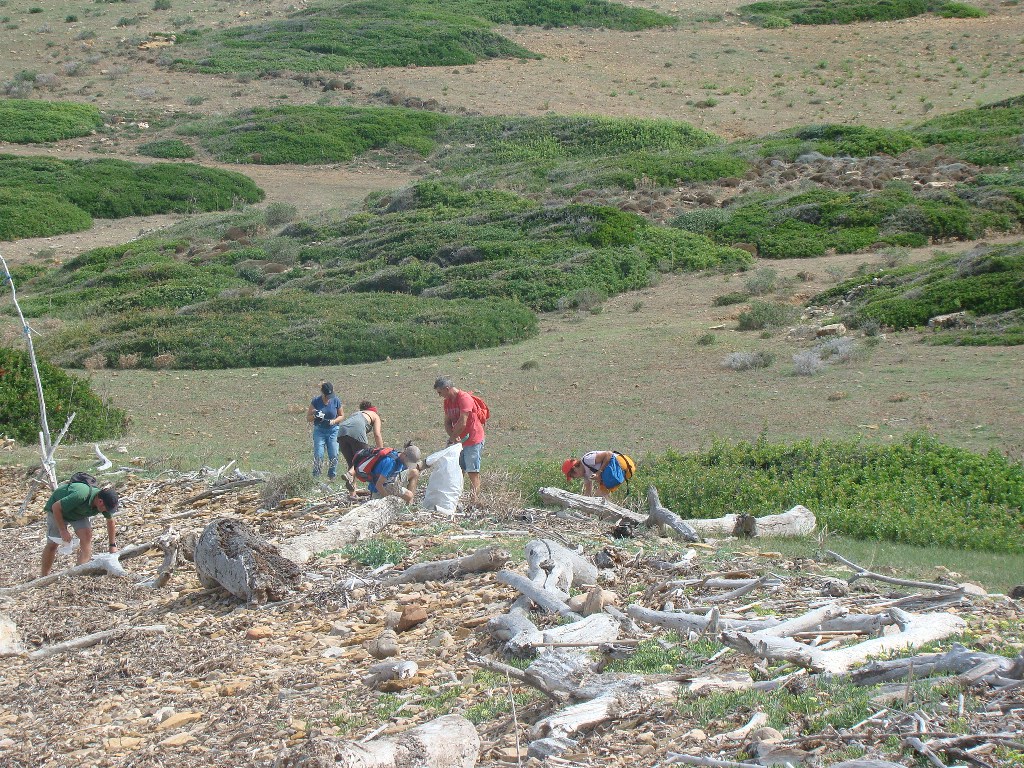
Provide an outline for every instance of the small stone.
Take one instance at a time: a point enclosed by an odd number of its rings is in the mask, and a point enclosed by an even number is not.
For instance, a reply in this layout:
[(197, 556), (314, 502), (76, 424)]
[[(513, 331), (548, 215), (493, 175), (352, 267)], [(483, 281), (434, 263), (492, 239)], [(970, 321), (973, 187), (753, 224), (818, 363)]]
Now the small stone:
[(159, 746), (166, 746), (171, 747), (182, 746), (196, 739), (191, 733), (185, 732), (183, 733), (173, 735), (159, 742)]
[(274, 632), (272, 628), (264, 626), (256, 626), (248, 629), (245, 633), (245, 638), (253, 640), (258, 639), (262, 639), (273, 636)]
[(198, 720), (202, 718), (203, 714), (199, 712), (180, 712), (182, 713), (173, 714), (160, 722), (156, 727), (157, 731), (166, 730)]
[(403, 632), (427, 620), (428, 616), (426, 609), (422, 606), (418, 605), (410, 605), (403, 609), (400, 619), (396, 627), (397, 632)]
[(122, 737), (118, 738), (104, 739), (104, 748), (110, 752), (117, 752), (130, 750), (135, 748), (142, 744), (144, 739), (136, 737)]

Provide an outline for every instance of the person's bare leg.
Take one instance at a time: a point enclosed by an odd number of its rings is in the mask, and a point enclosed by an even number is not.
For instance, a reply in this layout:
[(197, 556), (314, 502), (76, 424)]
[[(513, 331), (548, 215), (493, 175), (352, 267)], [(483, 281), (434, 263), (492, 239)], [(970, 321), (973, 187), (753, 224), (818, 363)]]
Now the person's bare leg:
[(48, 539), (42, 552), (40, 572), (40, 576), (45, 576), (49, 574), (52, 569), (54, 562), (58, 545)]
[(78, 553), (77, 562), (78, 565), (84, 564), (90, 560), (92, 556), (92, 528), (83, 528), (74, 532), (79, 536), (80, 544), (80, 548)]
[(474, 504), (478, 503), (480, 483), (480, 472), (467, 472), (470, 481), (471, 493), (470, 503)]

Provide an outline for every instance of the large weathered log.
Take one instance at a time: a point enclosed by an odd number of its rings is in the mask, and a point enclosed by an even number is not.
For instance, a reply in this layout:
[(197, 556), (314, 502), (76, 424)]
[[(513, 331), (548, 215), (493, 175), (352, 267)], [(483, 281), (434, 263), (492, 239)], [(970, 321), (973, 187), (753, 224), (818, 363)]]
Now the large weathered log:
[(798, 633), (818, 628), (825, 622), (846, 615), (848, 609), (836, 603), (831, 603), (819, 608), (808, 612), (800, 616), (786, 620), (772, 627), (761, 630), (757, 633), (763, 637), (789, 637)]
[(297, 536), (283, 543), (280, 549), (280, 555), (298, 564), (305, 564), (320, 552), (342, 548), (361, 540), (369, 538), (379, 533), (393, 523), (404, 506), (401, 498), (389, 496), (378, 499), (373, 499), (355, 508), (323, 530)]
[(510, 553), (503, 548), (491, 546), (478, 549), (472, 553), (461, 557), (412, 565), (401, 573), (383, 580), (383, 584), (388, 586), (406, 583), (447, 580), (456, 578), (464, 574), (490, 572), (501, 570), (510, 560)]
[(576, 620), (582, 619), (580, 615), (574, 612), (566, 605), (565, 600), (569, 595), (549, 589), (542, 588), (535, 584), (526, 577), (509, 570), (501, 570), (496, 577), (497, 581), (511, 586), (543, 610), (550, 613), (555, 613)]
[(729, 536), (768, 536), (793, 537), (809, 535), (815, 529), (816, 519), (813, 513), (800, 504), (783, 513), (754, 518), (746, 515), (728, 514), (719, 518), (705, 519), (691, 519), (686, 522), (698, 533), (704, 536), (718, 537)]
[(769, 634), (770, 630), (763, 632), (746, 632), (724, 631), (721, 638), (723, 643), (744, 653), (767, 659), (788, 661), (816, 672), (825, 672), (833, 674), (847, 674), (853, 666), (872, 656), (915, 647), (936, 640), (942, 639), (961, 630), (966, 626), (966, 622), (958, 616), (944, 613), (911, 616), (904, 629), (899, 632), (863, 641), (852, 646), (826, 651), (801, 643), (787, 637), (776, 637)]
[(733, 536), (741, 532), (740, 526), (741, 516), (736, 514), (727, 514), (718, 518), (696, 518), (686, 521), (700, 536), (716, 538)]
[(19, 655), (25, 651), (16, 625), (14, 621), (4, 614), (0, 614), (0, 658), (11, 656)]
[(660, 526), (672, 530), (686, 542), (699, 542), (701, 538), (691, 525), (684, 521), (680, 516), (661, 505), (657, 489), (654, 485), (649, 485), (648, 492), (649, 515), (646, 522), (649, 527)]
[(360, 743), (324, 738), (311, 739), (275, 760), (274, 768), (412, 768), (473, 768), (477, 763), (480, 746), (480, 739), (472, 723), (459, 715), (446, 715), (397, 734)]
[(204, 588), (222, 587), (235, 596), (247, 601), (259, 603), (283, 599), (298, 582), (302, 573), (294, 562), (281, 556), (275, 547), (252, 531), (244, 522), (234, 519), (222, 518), (213, 521), (205, 528), (196, 545), (194, 560), (199, 579)]
[(871, 685), (909, 678), (911, 674), (916, 678), (927, 677), (936, 674), (964, 674), (985, 663), (995, 663), (991, 673), (1010, 678), (1024, 679), (1024, 656), (1019, 656), (1014, 660), (999, 655), (970, 650), (959, 644), (954, 644), (951, 650), (944, 653), (922, 654), (916, 656), (898, 659), (881, 661), (872, 661), (851, 674), (852, 681), (859, 685)]
[(756, 631), (778, 625), (779, 621), (773, 618), (752, 619), (748, 620), (716, 619), (711, 614), (703, 615), (689, 613), (652, 610), (633, 603), (627, 609), (627, 615), (640, 622), (677, 631), (685, 636), (690, 632), (702, 633), (708, 631), (714, 621), (719, 629), (727, 629), (735, 631)]
[(594, 585), (597, 579), (597, 567), (591, 562), (575, 551), (570, 549), (551, 539), (535, 539), (525, 544), (525, 553), (528, 566), (528, 578), (543, 589), (554, 589), (565, 593), (569, 592), (571, 586)]
[(614, 641), (619, 638), (620, 626), (619, 621), (605, 613), (590, 615), (580, 621), (574, 622), (543, 631), (543, 643), (567, 643), (590, 642), (596, 644)]
[(611, 684), (600, 693), (592, 698), (566, 708), (540, 720), (531, 730), (531, 737), (537, 739), (548, 737), (567, 737), (578, 732), (591, 729), (605, 722), (631, 716), (648, 710), (656, 701), (674, 698), (680, 687), (678, 682), (669, 680), (652, 683), (639, 676)]
[(605, 497), (589, 497), (552, 487), (541, 487), (537, 493), (544, 502), (587, 513), (604, 520), (617, 521), (625, 519), (637, 524), (642, 524), (647, 519), (642, 515), (616, 504)]

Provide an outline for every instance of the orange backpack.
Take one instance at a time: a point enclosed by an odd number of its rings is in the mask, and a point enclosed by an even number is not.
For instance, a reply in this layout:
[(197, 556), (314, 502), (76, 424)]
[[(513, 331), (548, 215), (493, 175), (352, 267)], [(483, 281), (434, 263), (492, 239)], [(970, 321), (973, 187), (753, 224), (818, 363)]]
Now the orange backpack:
[(474, 393), (470, 392), (470, 395), (474, 402), (478, 419), (483, 426), (490, 417), (490, 409), (484, 400)]

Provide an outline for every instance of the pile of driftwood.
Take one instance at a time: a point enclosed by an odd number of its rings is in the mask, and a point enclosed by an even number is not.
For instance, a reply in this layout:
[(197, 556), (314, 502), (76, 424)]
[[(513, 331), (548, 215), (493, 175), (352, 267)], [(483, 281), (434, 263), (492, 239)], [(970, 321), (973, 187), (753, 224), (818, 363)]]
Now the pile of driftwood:
[[(923, 715), (883, 704), (884, 695), (906, 699), (910, 681), (958, 681), (982, 693), (993, 723), (1019, 722), (1024, 712), (1024, 655), (1013, 659), (953, 644), (941, 653), (914, 653), (915, 648), (962, 633), (973, 605), (991, 600), (970, 585), (911, 581), (873, 572), (830, 552), (836, 566), (850, 570), (848, 578), (746, 567), (708, 573), (702, 553), (715, 551), (709, 537), (805, 535), (815, 528), (814, 514), (802, 507), (754, 520), (732, 515), (716, 520), (685, 520), (664, 507), (652, 487), (646, 514), (553, 488), (540, 493), (566, 520), (597, 518), (625, 533), (648, 526), (671, 538), (670, 555), (626, 558), (612, 546), (588, 553), (575, 546), (566, 524), (526, 541), (521, 554), (499, 546), (480, 547), (467, 555), (356, 574), (336, 587), (345, 596), (389, 595), (484, 579), (506, 600), (503, 610), (473, 623), (480, 633), (464, 661), (540, 692), (547, 704), (523, 718), (526, 740), (515, 761), (533, 758), (554, 765), (577, 764), (590, 739), (611, 738), (608, 724), (643, 722), (647, 714), (681, 698), (747, 689), (761, 691), (804, 686), (816, 678), (841, 678), (857, 685), (886, 685), (876, 713), (851, 728), (815, 737), (785, 734), (768, 727), (764, 712), (710, 740), (696, 735), (663, 745), (660, 761), (727, 768), (813, 761), (816, 749), (858, 746), (869, 752), (893, 737), (938, 768), (950, 761), (983, 767), (992, 748), (1020, 749), (1018, 728), (980, 730), (970, 736), (949, 733)], [(164, 587), (183, 563), (192, 561), (198, 582), (210, 592), (228, 593), (244, 604), (269, 606), (316, 600), (307, 580), (316, 577), (314, 556), (382, 533), (398, 524), (404, 509), (396, 498), (364, 503), (329, 523), (302, 525), (275, 545), (239, 516), (216, 517), (194, 532), (168, 530), (153, 540), (51, 576), (0, 589), (0, 596), (12, 599), (60, 580), (93, 574), (127, 575), (121, 562), (159, 550), (163, 555), (155, 575), (133, 578), (148, 589)], [(307, 738), (277, 755), (278, 768), (338, 766), (475, 766), (481, 758), (482, 736), (468, 719), (452, 714), (400, 730), (383, 724), (359, 741), (323, 735)], [(400, 691), (422, 679), (424, 659), (403, 633), (427, 620), (423, 608), (410, 603), (359, 642), (374, 661), (357, 680), (365, 691)], [(608, 672), (608, 661), (627, 657), (641, 645), (670, 633), (676, 643), (712, 639), (724, 646), (704, 668), (660, 674)], [(0, 652), (39, 660), (92, 647), (124, 633), (162, 634), (164, 624), (142, 624), (94, 633), (28, 652), (15, 624), (0, 617)], [(251, 479), (217, 473), (207, 487), (159, 518), (166, 523), (188, 521), (210, 500), (234, 494)], [(633, 574), (642, 569), (650, 576), (628, 604), (620, 599)], [(862, 587), (866, 583), (885, 585), (885, 595)], [(874, 660), (895, 653), (904, 658)]]

